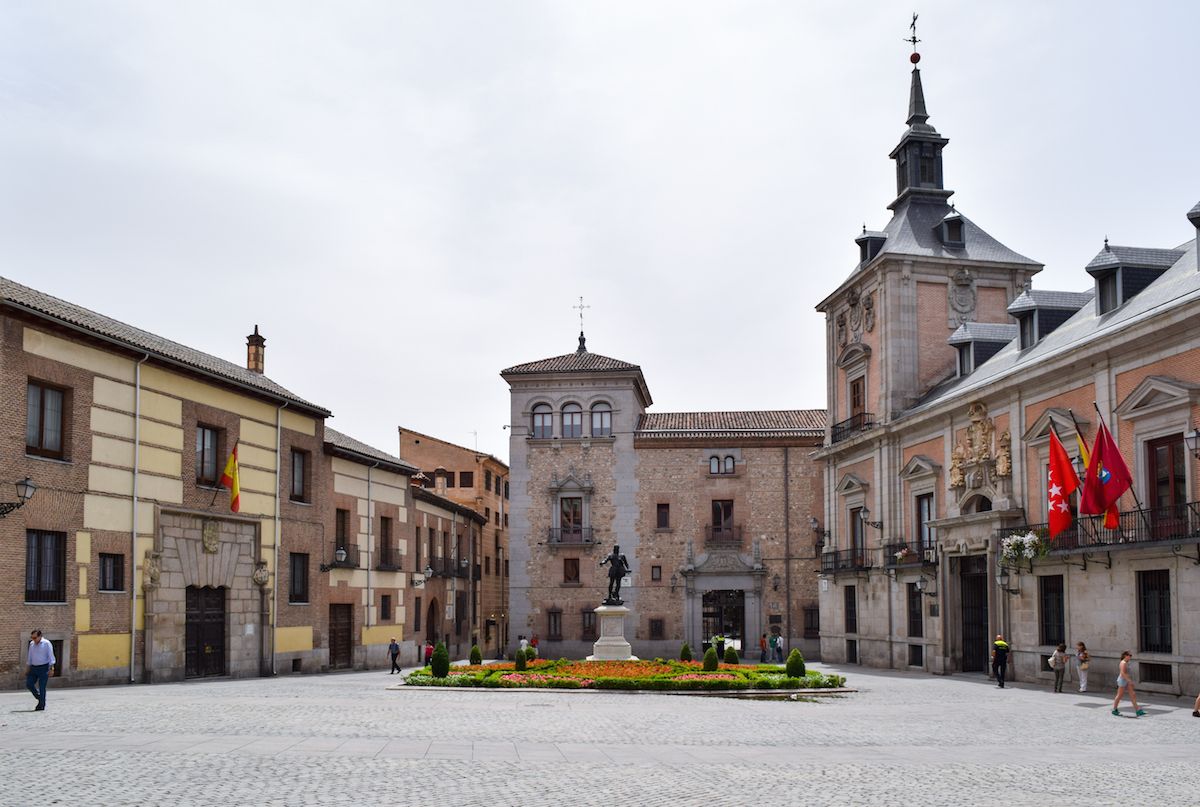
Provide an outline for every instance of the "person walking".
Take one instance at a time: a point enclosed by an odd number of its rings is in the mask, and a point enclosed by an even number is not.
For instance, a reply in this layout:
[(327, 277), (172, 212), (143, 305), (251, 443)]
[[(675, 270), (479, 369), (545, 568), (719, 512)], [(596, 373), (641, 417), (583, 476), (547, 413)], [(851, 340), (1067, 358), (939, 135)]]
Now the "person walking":
[(1087, 650), (1085, 643), (1081, 641), (1076, 643), (1076, 663), (1079, 680), (1079, 692), (1087, 692), (1088, 678), (1088, 671), (1090, 664), (1090, 655)]
[(1118, 688), (1113, 704), (1112, 714), (1120, 717), (1119, 705), (1121, 698), (1127, 693), (1132, 704), (1135, 709), (1135, 717), (1143, 716), (1147, 713), (1138, 706), (1134, 684), (1132, 680), (1132, 675), (1128, 668), (1128, 664), (1132, 659), (1132, 652), (1127, 650), (1122, 652), (1119, 668), (1119, 672), (1116, 682)]
[(539, 645), (539, 641), (538, 637), (536, 633), (533, 633), (529, 642), (529, 646), (533, 648), (535, 657), (540, 656), (538, 649)]
[(41, 630), (36, 629), (31, 631), (27, 657), (27, 665), (26, 686), (38, 702), (35, 711), (45, 710), (48, 679), (53, 675), (53, 671), (56, 661), (52, 645), (49, 640), (44, 638)]
[(784, 651), (784, 642), (781, 634), (775, 634), (773, 636), (775, 644), (774, 643), (775, 660), (780, 663), (785, 662)]
[(1063, 692), (1063, 684), (1067, 663), (1066, 644), (1059, 644), (1048, 660), (1049, 665), (1054, 674), (1054, 692), (1059, 693)]
[(993, 644), (991, 657), (993, 673), (998, 683), (998, 688), (1004, 688), (1008, 658), (1011, 649), (1008, 643), (1004, 639), (1002, 634), (997, 634)]
[(424, 662), (427, 666), (431, 664), (432, 658), (434, 651), (434, 646), (431, 639), (427, 639), (424, 648)]
[(762, 634), (760, 638), (760, 663), (766, 663), (768, 660), (768, 643), (766, 634)]
[(391, 672), (388, 674), (394, 674), (402, 671), (398, 664), (398, 657), (400, 653), (400, 647), (395, 637), (392, 637), (388, 647), (388, 651), (391, 661)]

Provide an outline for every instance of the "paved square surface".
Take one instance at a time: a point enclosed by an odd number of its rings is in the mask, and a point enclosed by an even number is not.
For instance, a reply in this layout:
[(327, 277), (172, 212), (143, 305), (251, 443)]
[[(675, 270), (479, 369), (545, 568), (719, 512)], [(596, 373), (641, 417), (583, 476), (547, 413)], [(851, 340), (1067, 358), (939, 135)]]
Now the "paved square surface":
[(1002, 691), (980, 676), (937, 677), (813, 665), (847, 675), (858, 694), (807, 702), (588, 692), (390, 689), (399, 679), (384, 672), (88, 689), (55, 689), (52, 680), (47, 712), (33, 712), (34, 699), (26, 692), (0, 692), (0, 804), (205, 805), (501, 805), (824, 804), (883, 805), (931, 804), (1078, 805), (1200, 803), (1200, 720), (1191, 717), (1191, 701), (1150, 699), (1148, 717), (1118, 719), (1109, 714), (1111, 694), (1052, 693), (1046, 688), (1011, 686)]

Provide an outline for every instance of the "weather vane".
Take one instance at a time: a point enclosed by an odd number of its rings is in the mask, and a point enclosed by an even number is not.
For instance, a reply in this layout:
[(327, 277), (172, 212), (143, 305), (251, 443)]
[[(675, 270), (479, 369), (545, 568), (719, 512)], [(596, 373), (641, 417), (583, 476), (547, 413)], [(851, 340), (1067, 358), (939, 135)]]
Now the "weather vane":
[(909, 60), (915, 65), (920, 61), (920, 55), (917, 51), (917, 45), (921, 40), (917, 38), (916, 31), (916, 26), (918, 18), (918, 14), (913, 12), (912, 21), (909, 26), (911, 33), (910, 37), (903, 39), (908, 42), (913, 46), (913, 52)]
[(584, 310), (592, 307), (589, 305), (584, 305), (584, 298), (580, 296), (578, 305), (571, 308), (579, 310), (580, 322), (580, 329), (582, 334), (584, 328)]

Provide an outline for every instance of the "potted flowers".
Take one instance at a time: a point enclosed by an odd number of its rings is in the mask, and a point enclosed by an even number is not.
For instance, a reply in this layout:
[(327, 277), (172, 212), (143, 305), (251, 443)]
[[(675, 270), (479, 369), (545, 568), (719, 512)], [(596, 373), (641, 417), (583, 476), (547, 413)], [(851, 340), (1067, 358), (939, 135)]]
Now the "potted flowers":
[(1015, 533), (1001, 540), (1000, 551), (1000, 560), (1003, 565), (1016, 567), (1023, 561), (1028, 560), (1031, 566), (1034, 559), (1046, 554), (1049, 548), (1039, 535), (1031, 531), (1023, 534)]
[(899, 550), (894, 553), (894, 558), (898, 563), (902, 563), (906, 561), (912, 553), (908, 546), (904, 545)]

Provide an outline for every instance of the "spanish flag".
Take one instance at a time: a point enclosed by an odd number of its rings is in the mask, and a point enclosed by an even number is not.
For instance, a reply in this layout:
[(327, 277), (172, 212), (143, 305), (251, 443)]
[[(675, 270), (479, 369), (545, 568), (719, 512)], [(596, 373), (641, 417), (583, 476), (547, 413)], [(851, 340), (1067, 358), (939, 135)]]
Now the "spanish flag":
[(238, 458), (238, 447), (236, 443), (220, 478), (220, 485), (230, 489), (230, 510), (235, 513), (240, 511), (240, 488)]

